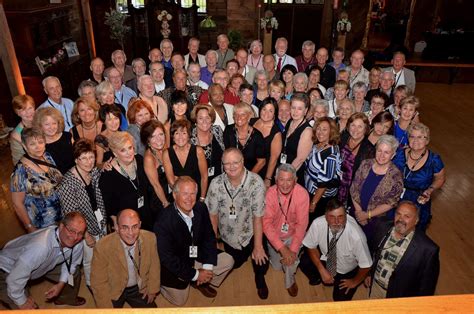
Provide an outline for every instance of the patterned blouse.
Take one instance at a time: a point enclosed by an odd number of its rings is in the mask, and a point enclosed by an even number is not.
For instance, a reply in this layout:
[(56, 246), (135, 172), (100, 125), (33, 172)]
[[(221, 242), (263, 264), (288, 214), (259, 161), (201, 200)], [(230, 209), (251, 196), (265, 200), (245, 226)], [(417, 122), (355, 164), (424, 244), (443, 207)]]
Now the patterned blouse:
[(334, 145), (321, 149), (314, 145), (312, 150), (308, 158), (305, 163), (305, 187), (311, 195), (314, 195), (317, 189), (321, 187), (326, 189), (322, 197), (332, 197), (336, 195), (338, 190), (339, 180), (341, 173), (341, 157), (338, 145)]
[[(206, 201), (210, 215), (218, 215), (218, 227), (222, 240), (235, 249), (241, 249), (249, 244), (253, 236), (253, 217), (262, 217), (264, 213), (265, 187), (262, 179), (256, 174), (246, 170), (241, 184), (236, 188), (233, 187), (225, 173), (222, 174), (212, 180), (207, 194)], [(235, 218), (231, 216), (232, 206), (235, 206)], [(231, 195), (234, 199), (232, 202)]]
[(94, 236), (104, 236), (106, 233), (106, 214), (101, 192), (99, 185), (100, 172), (96, 167), (90, 172), (92, 189), (94, 193), (97, 210), (99, 210), (103, 218), (99, 223), (98, 221), (85, 186), (83, 181), (72, 173), (72, 169), (65, 174), (61, 183), (58, 187), (58, 192), (60, 199), (63, 215), (73, 211), (78, 211), (82, 213), (86, 219), (87, 229), (88, 233)]
[[(37, 228), (42, 228), (47, 227), (56, 223), (61, 219), (61, 210), (59, 198), (56, 188), (62, 178), (62, 174), (57, 168), (50, 167), (48, 173), (40, 173), (23, 164), (21, 160), (15, 165), (11, 178), (10, 192), (25, 192), (25, 197), (24, 204), (28, 215), (32, 224)], [(54, 159), (46, 152), (44, 156), (47, 162), (55, 165)]]

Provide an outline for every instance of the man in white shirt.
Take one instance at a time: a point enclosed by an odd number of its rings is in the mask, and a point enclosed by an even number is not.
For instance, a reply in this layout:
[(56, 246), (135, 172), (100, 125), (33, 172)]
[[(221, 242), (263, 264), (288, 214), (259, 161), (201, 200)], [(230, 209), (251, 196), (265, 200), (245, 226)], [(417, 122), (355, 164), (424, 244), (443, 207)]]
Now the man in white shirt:
[(73, 126), (72, 120), (71, 116), (74, 104), (72, 100), (67, 98), (62, 98), (62, 87), (60, 82), (58, 78), (54, 76), (49, 76), (42, 80), (42, 83), (44, 90), (48, 97), (46, 101), (41, 104), (38, 108), (52, 107), (58, 110), (62, 115), (64, 119), (64, 123), (65, 127), (64, 131), (69, 131)]
[(38, 230), (32, 233), (21, 236), (7, 243), (0, 253), (0, 300), (6, 303), (12, 309), (19, 309), (26, 310), (39, 308), (32, 296), (28, 296), (27, 287), (29, 281), (45, 277), (56, 282), (44, 295), (47, 300), (54, 300), (54, 304), (78, 306), (85, 304), (85, 299), (77, 296), (79, 290), (81, 277), (79, 268), (83, 257), (83, 237), (86, 230), (86, 222), (83, 216), (77, 212), (70, 212), (64, 217), (59, 226), (52, 226)]
[(275, 47), (275, 51), (277, 52), (273, 55), (276, 63), (276, 68), (277, 72), (280, 72), (283, 67), (287, 64), (290, 64), (297, 68), (297, 64), (295, 59), (292, 57), (286, 54), (288, 46), (288, 42), (286, 38), (282, 37), (281, 37), (276, 40)]
[(188, 42), (188, 49), (189, 53), (184, 56), (185, 64), (186, 68), (188, 68), (190, 63), (198, 63), (200, 67), (206, 67), (206, 63), (205, 56), (201, 54), (198, 53), (200, 43), (199, 39), (195, 38), (196, 37), (191, 37)]
[(348, 216), (343, 206), (336, 198), (328, 202), (325, 215), (314, 220), (306, 234), (302, 244), (306, 247), (306, 252), (302, 255), (300, 263), (300, 268), (310, 280), (311, 285), (318, 285), (322, 280), (325, 285), (333, 285), (333, 301), (344, 301), (351, 300), (359, 284), (363, 282), (370, 270), (372, 262), (365, 235), (360, 227), (352, 216)]
[(155, 61), (149, 64), (149, 72), (152, 78), (155, 85), (156, 94), (157, 94), (166, 88), (166, 84), (164, 80), (165, 71), (164, 66), (161, 62), (157, 61)]
[(238, 73), (240, 73), (246, 79), (247, 83), (252, 84), (254, 83), (255, 77), (257, 70), (256, 68), (251, 66), (247, 64), (248, 54), (248, 53), (244, 48), (240, 48), (237, 52), (236, 55), (236, 59), (238, 62), (239, 66)]

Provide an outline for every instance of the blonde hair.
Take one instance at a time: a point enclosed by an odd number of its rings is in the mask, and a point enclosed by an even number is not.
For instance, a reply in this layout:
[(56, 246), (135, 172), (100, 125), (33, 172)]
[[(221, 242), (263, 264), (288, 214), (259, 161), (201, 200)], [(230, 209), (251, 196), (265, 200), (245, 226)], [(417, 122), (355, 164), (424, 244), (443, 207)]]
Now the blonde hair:
[(214, 123), (216, 118), (216, 113), (213, 107), (207, 104), (197, 104), (193, 109), (190, 116), (191, 120), (196, 123), (197, 116), (199, 111), (204, 110), (206, 110), (208, 113), (211, 119), (211, 122)]
[(95, 101), (90, 101), (88, 98), (84, 97), (80, 97), (75, 101), (71, 116), (73, 124), (77, 125), (81, 124), (81, 120), (79, 116), (79, 106), (80, 104), (84, 104), (89, 108), (93, 109), (95, 113), (95, 118), (96, 122), (98, 120), (98, 116), (99, 106)]
[(112, 151), (116, 151), (120, 149), (124, 146), (127, 141), (131, 142), (133, 146), (135, 145), (134, 140), (134, 139), (130, 133), (122, 131), (117, 131), (119, 132), (114, 132), (109, 138), (108, 140), (109, 146)]
[(44, 107), (46, 108), (41, 108), (36, 111), (35, 114), (33, 121), (33, 127), (39, 130), (42, 130), (42, 125), (46, 117), (50, 117), (58, 123), (58, 129), (56, 134), (59, 134), (63, 132), (65, 127), (64, 119), (60, 111), (52, 107)]
[(254, 112), (251, 106), (248, 104), (244, 102), (240, 102), (235, 105), (234, 106), (234, 115), (237, 110), (241, 109), (243, 110), (252, 117), (254, 117)]

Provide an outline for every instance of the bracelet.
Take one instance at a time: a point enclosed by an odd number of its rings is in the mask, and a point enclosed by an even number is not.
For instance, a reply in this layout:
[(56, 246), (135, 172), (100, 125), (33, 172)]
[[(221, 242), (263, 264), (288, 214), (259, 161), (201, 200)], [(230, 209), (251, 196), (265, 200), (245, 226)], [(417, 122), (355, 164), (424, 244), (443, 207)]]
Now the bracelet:
[(28, 229), (32, 228), (34, 226), (30, 223), (29, 223), (25, 225), (25, 228)]
[(371, 218), (371, 210), (369, 210), (368, 213), (368, 220), (372, 219)]
[(204, 202), (205, 201), (205, 197), (201, 197), (200, 196), (199, 201)]

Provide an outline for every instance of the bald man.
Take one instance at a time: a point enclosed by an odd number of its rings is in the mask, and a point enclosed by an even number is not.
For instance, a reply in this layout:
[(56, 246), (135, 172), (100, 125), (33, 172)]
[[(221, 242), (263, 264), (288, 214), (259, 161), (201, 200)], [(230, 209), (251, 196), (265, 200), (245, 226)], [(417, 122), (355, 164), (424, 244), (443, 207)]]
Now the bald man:
[(157, 250), (156, 237), (153, 233), (141, 229), (141, 221), (137, 212), (131, 209), (125, 209), (117, 214), (117, 232), (112, 233), (101, 239), (94, 248), (91, 275), (91, 287), (98, 308), (123, 308), (125, 301), (133, 308), (153, 308), (157, 306), (154, 301), (160, 287), (160, 263)]

